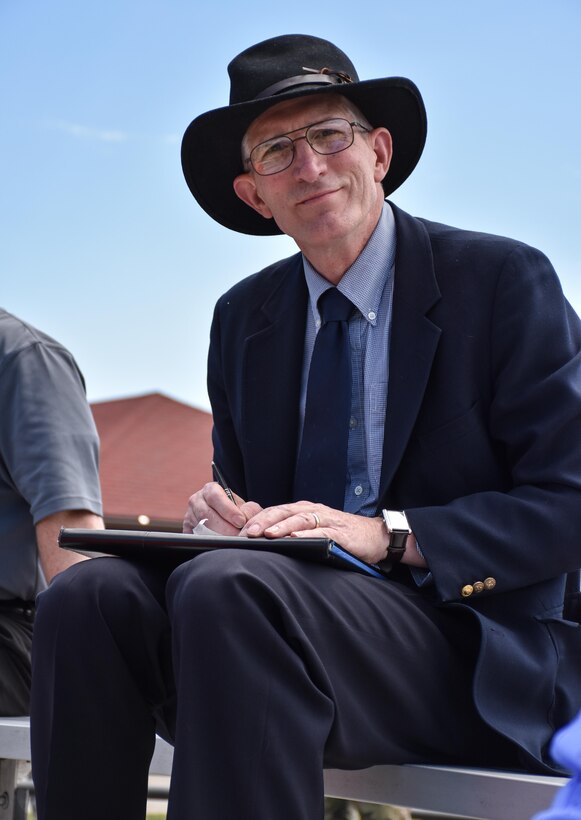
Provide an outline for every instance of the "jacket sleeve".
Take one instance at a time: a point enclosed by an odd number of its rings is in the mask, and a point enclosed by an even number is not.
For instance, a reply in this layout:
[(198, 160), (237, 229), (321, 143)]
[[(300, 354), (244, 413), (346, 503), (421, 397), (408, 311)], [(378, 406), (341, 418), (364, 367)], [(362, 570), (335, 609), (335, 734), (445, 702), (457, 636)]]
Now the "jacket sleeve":
[(484, 477), (479, 488), (467, 485), (444, 503), (411, 505), (407, 513), (432, 572), (438, 597), (442, 600), (460, 599), (466, 586), (491, 578), (497, 593), (552, 578), (581, 566), (581, 333), (579, 320), (565, 299), (553, 268), (542, 254), (524, 245), (512, 245), (499, 271), (490, 305), (488, 325), (479, 348), (481, 383), (489, 385), (463, 421), (461, 438), (453, 442), (451, 429), (448, 450), (432, 451), (433, 481), (445, 483), (455, 470), (461, 474), (461, 464)]

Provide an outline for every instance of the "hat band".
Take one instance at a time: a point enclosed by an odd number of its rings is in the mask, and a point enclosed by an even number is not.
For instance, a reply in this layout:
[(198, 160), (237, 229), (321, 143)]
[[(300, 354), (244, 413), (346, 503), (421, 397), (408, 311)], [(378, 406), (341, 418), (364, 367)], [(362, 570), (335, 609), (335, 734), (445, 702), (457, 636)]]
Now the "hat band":
[(303, 85), (308, 86), (313, 86), (329, 84), (335, 84), (352, 83), (351, 77), (347, 79), (348, 75), (342, 74), (315, 73), (308, 75), (300, 75), (289, 78), (269, 86), (253, 98), (257, 100), (270, 96), (273, 96), (285, 90)]

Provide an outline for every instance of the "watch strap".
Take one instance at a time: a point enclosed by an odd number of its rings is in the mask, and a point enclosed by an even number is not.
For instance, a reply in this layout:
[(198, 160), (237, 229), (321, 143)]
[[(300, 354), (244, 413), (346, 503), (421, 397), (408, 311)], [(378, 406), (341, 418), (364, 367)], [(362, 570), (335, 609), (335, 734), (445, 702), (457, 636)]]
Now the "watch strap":
[(407, 537), (412, 533), (405, 512), (382, 509), (382, 515), (388, 534), (389, 538), (386, 558), (380, 561), (379, 565), (383, 571), (389, 572), (396, 564), (400, 562), (405, 552), (406, 548)]

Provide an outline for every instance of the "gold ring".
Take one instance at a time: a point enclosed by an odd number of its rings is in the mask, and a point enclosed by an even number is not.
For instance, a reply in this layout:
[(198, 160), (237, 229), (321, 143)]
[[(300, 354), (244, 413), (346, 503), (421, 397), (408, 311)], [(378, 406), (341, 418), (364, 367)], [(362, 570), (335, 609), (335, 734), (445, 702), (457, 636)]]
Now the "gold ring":
[(311, 513), (315, 521), (315, 528), (319, 528), (321, 526), (321, 522), (319, 516), (314, 512)]

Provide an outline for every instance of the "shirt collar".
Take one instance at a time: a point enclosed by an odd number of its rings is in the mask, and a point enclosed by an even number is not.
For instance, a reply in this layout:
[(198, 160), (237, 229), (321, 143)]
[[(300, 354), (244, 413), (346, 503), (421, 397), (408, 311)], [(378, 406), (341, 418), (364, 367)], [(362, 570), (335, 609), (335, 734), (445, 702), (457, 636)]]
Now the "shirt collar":
[[(362, 252), (344, 274), (338, 285), (338, 289), (349, 298), (371, 325), (375, 326), (381, 297), (386, 283), (391, 274), (395, 258), (396, 240), (395, 222), (392, 210), (388, 202), (384, 202), (378, 223)], [(316, 271), (303, 254), (303, 261), (311, 308), (316, 325), (320, 325), (320, 318), (317, 306), (317, 302), (322, 293), (333, 285)]]

